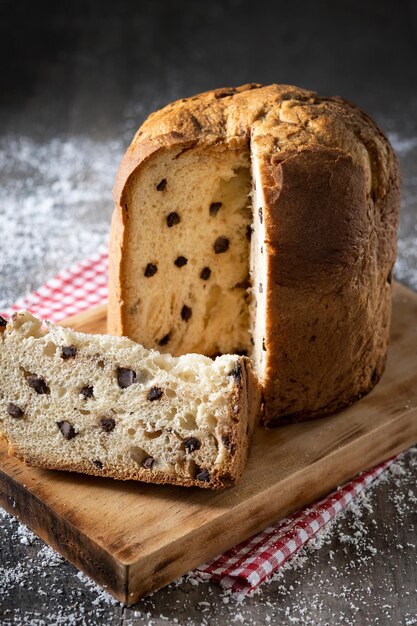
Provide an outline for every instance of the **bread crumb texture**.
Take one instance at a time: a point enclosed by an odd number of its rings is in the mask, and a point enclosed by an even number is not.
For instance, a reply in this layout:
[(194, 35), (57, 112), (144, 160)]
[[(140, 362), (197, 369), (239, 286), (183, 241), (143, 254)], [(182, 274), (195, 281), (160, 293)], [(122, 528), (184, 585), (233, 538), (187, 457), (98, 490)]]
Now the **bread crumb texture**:
[(0, 328), (0, 430), (8, 441), (10, 451), (30, 464), (55, 469), (64, 469), (117, 478), (215, 488), (233, 484), (240, 476), (244, 465), (256, 410), (253, 405), (258, 393), (254, 380), (247, 372), (248, 360), (241, 356), (225, 355), (212, 360), (202, 355), (192, 354), (177, 358), (146, 349), (128, 339), (101, 335), (87, 335), (47, 323), (46, 327), (28, 312), (23, 311), (13, 315), (8, 324)]

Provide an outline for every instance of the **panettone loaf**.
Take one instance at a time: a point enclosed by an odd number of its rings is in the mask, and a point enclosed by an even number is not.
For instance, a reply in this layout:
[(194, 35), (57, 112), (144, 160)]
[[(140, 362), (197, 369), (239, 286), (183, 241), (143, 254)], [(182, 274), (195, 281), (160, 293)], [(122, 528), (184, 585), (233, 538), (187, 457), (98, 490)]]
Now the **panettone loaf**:
[(110, 477), (215, 489), (234, 484), (240, 477), (246, 460), (249, 441), (259, 407), (260, 395), (248, 358), (235, 355), (224, 355), (213, 361), (205, 356), (193, 354), (177, 358), (148, 350), (126, 338), (87, 335), (50, 324), (45, 328), (39, 320), (26, 312), (15, 313), (6, 327), (4, 319), (0, 318), (0, 434), (7, 439), (10, 452), (31, 465)]
[(275, 85), (264, 87), (257, 84), (213, 91), (178, 101), (151, 115), (137, 133), (122, 162), (114, 188), (116, 206), (110, 231), (109, 332), (124, 334), (147, 346), (177, 355), (193, 351), (209, 355), (232, 352), (248, 354), (263, 385), (266, 423), (295, 421), (334, 412), (364, 395), (378, 382), (385, 364), (390, 319), (392, 270), (395, 259), (399, 198), (398, 164), (389, 143), (372, 120), (357, 107), (339, 98), (326, 98), (295, 87)]

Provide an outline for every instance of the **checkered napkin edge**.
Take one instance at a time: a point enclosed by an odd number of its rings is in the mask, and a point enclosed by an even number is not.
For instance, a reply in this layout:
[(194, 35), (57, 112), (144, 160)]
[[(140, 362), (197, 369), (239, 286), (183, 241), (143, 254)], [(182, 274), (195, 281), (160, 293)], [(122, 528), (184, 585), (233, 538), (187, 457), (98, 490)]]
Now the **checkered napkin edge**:
[(77, 263), (49, 280), (36, 290), (20, 299), (4, 313), (9, 314), (21, 309), (27, 309), (35, 315), (55, 323), (86, 310), (105, 303), (107, 299), (107, 278), (108, 266), (107, 245), (102, 245), (94, 255)]
[(324, 498), (300, 510), (238, 545), (199, 567), (196, 571), (204, 579), (214, 580), (233, 593), (248, 595), (258, 588), (266, 579), (276, 572), (324, 527), (351, 503), (356, 497), (373, 483), (394, 461), (396, 456), (353, 480)]
[[(386, 462), (361, 475), (321, 500), (293, 514), (199, 567), (195, 572), (201, 579), (214, 581), (234, 593), (245, 595), (250, 594), (269, 577), (278, 570), (327, 524), (344, 509), (383, 472), (395, 459), (391, 459)], [(107, 299), (107, 277), (108, 267), (107, 246), (102, 245), (95, 254), (63, 271), (33, 292), (20, 299), (4, 313), (8, 315), (20, 309), (28, 309), (35, 315), (56, 322), (91, 308), (105, 303)]]

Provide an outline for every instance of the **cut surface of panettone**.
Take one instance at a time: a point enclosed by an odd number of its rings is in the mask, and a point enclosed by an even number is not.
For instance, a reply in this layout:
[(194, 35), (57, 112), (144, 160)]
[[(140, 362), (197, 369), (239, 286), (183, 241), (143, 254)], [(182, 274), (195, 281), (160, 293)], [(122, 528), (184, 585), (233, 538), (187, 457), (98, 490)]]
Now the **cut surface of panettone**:
[(178, 358), (146, 349), (128, 339), (102, 335), (88, 335), (50, 324), (45, 325), (25, 310), (13, 315), (7, 326), (0, 327), (0, 433), (7, 439), (10, 452), (30, 465), (111, 477), (216, 489), (232, 485), (239, 480), (247, 457), (249, 441), (259, 409), (260, 393), (247, 358), (235, 355), (224, 355), (213, 360), (201, 355), (191, 354)]
[[(140, 315), (141, 343), (175, 355), (196, 352), (211, 356), (218, 353), (249, 352), (250, 343), (248, 299), (249, 279), (249, 256), (251, 213), (249, 198), (251, 188), (250, 163), (247, 151), (226, 149), (214, 146), (211, 150), (190, 150), (180, 154), (178, 149), (169, 150), (159, 157), (157, 166), (152, 159), (143, 169), (128, 194), (127, 206), (141, 206), (141, 211), (133, 211), (129, 216), (130, 227), (126, 242), (127, 250), (124, 262), (128, 268), (125, 287), (128, 293), (138, 293), (138, 298), (129, 305), (128, 324), (125, 329), (127, 336), (135, 336), (135, 326)], [(169, 180), (163, 177), (169, 171)]]

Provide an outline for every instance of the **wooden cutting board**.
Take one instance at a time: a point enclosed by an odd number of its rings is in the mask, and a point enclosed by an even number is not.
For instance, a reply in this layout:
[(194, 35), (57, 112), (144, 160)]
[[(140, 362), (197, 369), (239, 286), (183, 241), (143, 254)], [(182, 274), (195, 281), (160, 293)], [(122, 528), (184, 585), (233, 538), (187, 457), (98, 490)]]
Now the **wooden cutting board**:
[[(243, 479), (237, 487), (220, 492), (127, 482), (31, 468), (8, 456), (4, 446), (0, 446), (0, 505), (17, 517), (60, 553), (122, 601), (130, 604), (262, 529), (298, 508), (311, 502), (363, 470), (369, 468), (417, 442), (417, 294), (397, 284), (395, 290), (390, 352), (386, 371), (379, 385), (364, 399), (337, 415), (307, 423), (281, 427), (271, 431), (258, 430)], [(106, 310), (102, 307), (72, 318), (66, 323), (78, 330), (100, 333), (105, 332)]]

